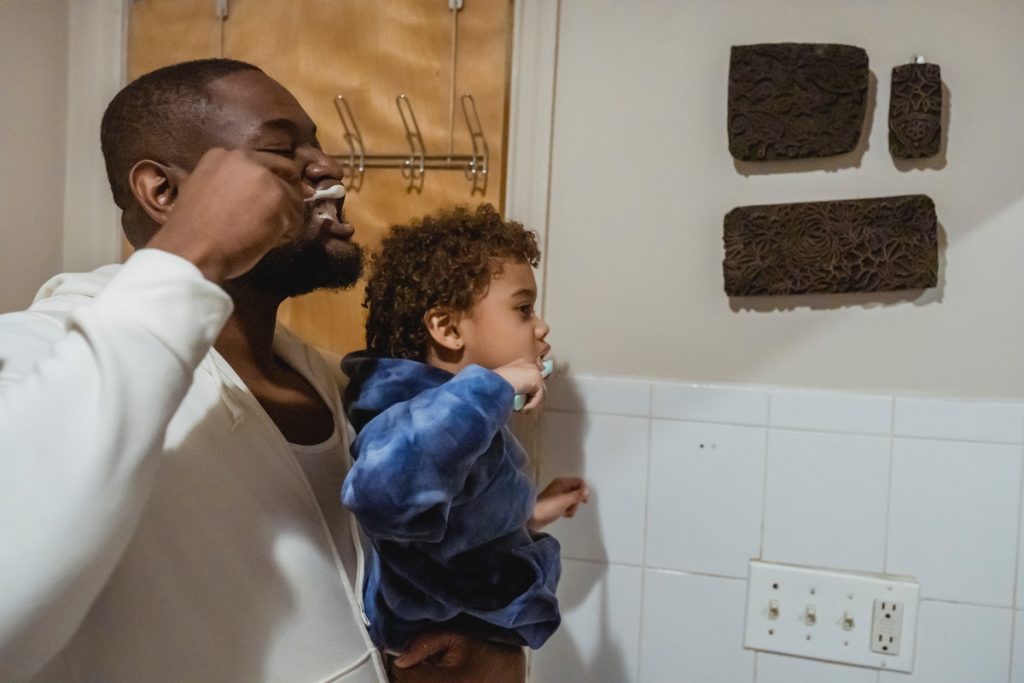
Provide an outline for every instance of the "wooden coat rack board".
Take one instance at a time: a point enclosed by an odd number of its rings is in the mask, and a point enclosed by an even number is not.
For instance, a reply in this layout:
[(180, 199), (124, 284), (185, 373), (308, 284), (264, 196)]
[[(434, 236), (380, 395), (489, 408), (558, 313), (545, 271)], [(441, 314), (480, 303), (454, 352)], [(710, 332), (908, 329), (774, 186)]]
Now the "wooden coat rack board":
[[(133, 0), (129, 6), (129, 79), (169, 63), (220, 55), (254, 63), (290, 90), (318, 126), (319, 142), (348, 168), (346, 182), (356, 185), (345, 203), (345, 214), (355, 227), (357, 240), (372, 252), (389, 227), (454, 204), (488, 202), (502, 208), (512, 37), (513, 0), (466, 0), (461, 9), (444, 0), (229, 0)], [(280, 309), (280, 321), (311, 342), (341, 354), (364, 346), (362, 284), (341, 292), (319, 292), (287, 301)], [(470, 126), (469, 138), (462, 126), (463, 120)]]

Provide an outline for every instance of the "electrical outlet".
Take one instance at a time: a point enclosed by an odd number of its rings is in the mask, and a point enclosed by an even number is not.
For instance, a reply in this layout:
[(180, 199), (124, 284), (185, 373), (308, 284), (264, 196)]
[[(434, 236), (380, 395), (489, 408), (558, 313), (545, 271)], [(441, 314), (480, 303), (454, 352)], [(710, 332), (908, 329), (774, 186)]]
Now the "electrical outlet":
[(920, 585), (910, 578), (751, 561), (750, 565), (744, 647), (751, 649), (902, 672), (912, 672)]
[(901, 643), (902, 630), (903, 606), (901, 602), (893, 600), (876, 600), (874, 604), (871, 633), (871, 650), (877, 653), (895, 656), (899, 654)]

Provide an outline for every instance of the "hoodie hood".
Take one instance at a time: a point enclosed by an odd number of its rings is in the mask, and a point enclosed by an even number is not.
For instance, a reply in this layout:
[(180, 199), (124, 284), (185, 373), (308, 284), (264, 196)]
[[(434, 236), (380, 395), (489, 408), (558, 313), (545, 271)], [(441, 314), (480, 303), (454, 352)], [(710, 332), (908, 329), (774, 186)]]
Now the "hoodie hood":
[(368, 421), (394, 404), (409, 400), (425, 390), (442, 385), (453, 377), (450, 372), (413, 360), (375, 357), (366, 350), (347, 354), (341, 361), (342, 370), (350, 379), (343, 398), (346, 414), (355, 430), (359, 433)]

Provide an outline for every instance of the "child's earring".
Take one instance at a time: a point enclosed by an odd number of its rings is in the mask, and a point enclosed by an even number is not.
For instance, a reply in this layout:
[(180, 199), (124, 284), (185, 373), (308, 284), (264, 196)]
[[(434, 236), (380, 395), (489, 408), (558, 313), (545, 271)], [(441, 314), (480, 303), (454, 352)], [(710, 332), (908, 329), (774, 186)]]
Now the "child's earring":
[(463, 344), (462, 340), (454, 340), (454, 345), (456, 349), (461, 349), (463, 345)]

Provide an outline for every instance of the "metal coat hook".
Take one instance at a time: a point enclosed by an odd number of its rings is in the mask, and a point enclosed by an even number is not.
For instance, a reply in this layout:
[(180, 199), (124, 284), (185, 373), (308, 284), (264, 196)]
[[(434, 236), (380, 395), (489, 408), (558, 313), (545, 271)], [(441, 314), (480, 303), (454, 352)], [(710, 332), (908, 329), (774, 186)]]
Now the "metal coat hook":
[(387, 168), (398, 169), (409, 182), (407, 192), (422, 192), (426, 170), (462, 170), (466, 178), (472, 182), (471, 194), (485, 194), (489, 162), (489, 149), (480, 121), (474, 99), (469, 93), (461, 97), (462, 107), (470, 137), (472, 152), (468, 154), (427, 154), (416, 116), (408, 97), (402, 93), (395, 100), (403, 126), (409, 151), (405, 153), (383, 154), (367, 154), (357, 125), (347, 100), (341, 94), (335, 97), (335, 106), (344, 130), (344, 140), (348, 148), (348, 153), (331, 155), (349, 170), (349, 189), (357, 191), (361, 188), (366, 168)]
[(470, 134), (473, 151), (472, 159), (465, 168), (465, 175), (472, 183), (471, 195), (478, 192), (483, 195), (486, 191), (489, 155), (489, 149), (481, 127), (474, 99), (468, 94), (464, 94), (461, 99), (464, 114)]
[(341, 94), (335, 98), (335, 107), (338, 113), (345, 131), (344, 139), (349, 149), (349, 156), (342, 162), (350, 171), (349, 189), (357, 191), (362, 187), (363, 173), (365, 169), (365, 151), (359, 131), (347, 102)]
[(407, 192), (422, 191), (425, 166), (425, 149), (419, 127), (409, 99), (402, 93), (395, 100), (406, 132), (406, 136), (411, 152), (401, 171), (403, 177), (409, 180)]

